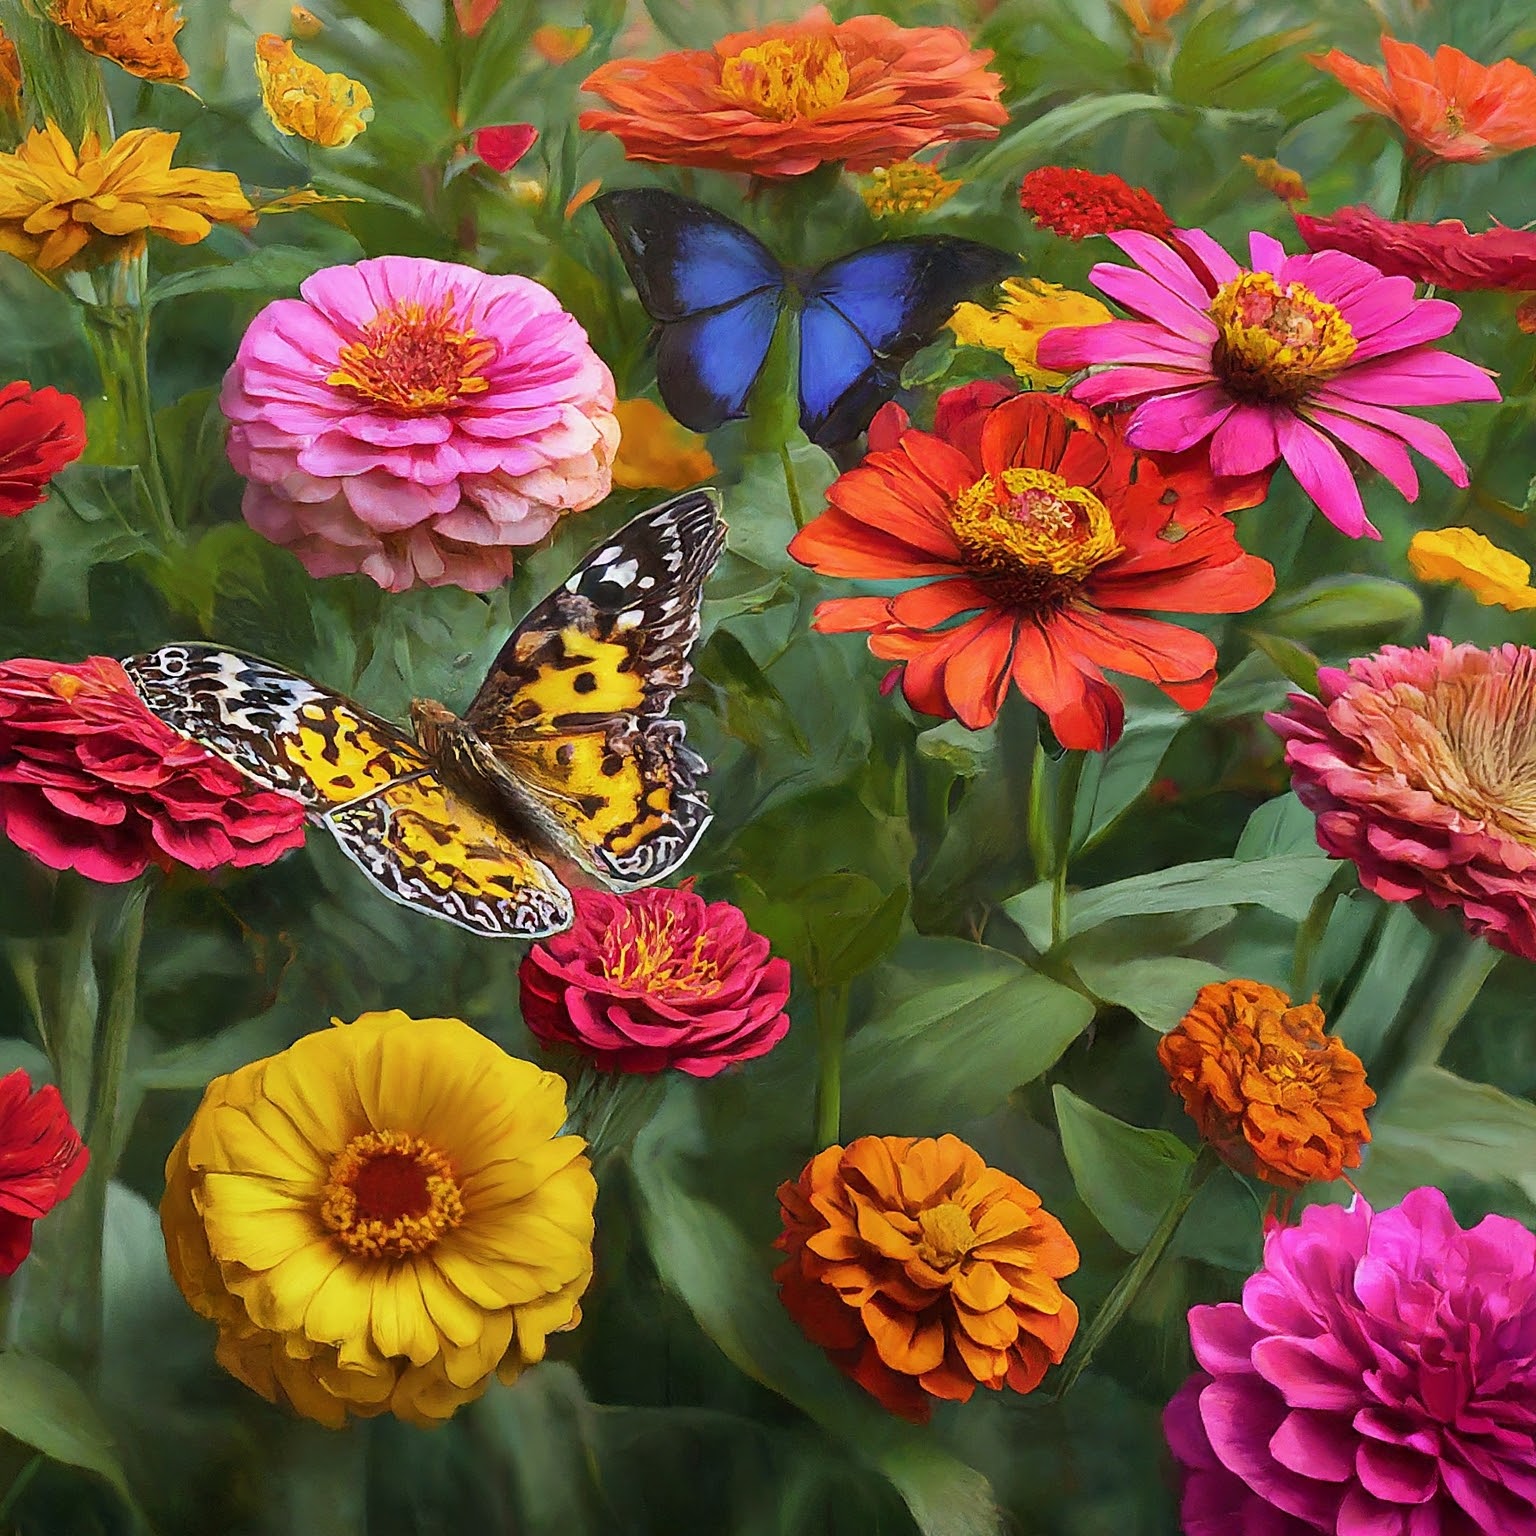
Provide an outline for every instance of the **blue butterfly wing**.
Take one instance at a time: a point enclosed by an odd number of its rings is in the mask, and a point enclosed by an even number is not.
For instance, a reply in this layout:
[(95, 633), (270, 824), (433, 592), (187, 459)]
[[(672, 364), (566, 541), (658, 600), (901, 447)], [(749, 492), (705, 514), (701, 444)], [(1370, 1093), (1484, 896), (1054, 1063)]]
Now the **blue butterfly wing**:
[(858, 251), (821, 269), (805, 285), (800, 341), (800, 386), (803, 428), (811, 439), (826, 448), (846, 443), (866, 429), (876, 410), (896, 392), (902, 367), (938, 331), (959, 301), (1017, 269), (1015, 257), (985, 245), (953, 237), (937, 236), (895, 241)]
[(706, 206), (659, 189), (631, 189), (602, 194), (593, 202), (617, 249), (645, 310), (658, 324), (658, 386), (669, 411), (686, 426), (703, 432), (745, 415), (748, 396), (762, 368), (783, 303), (785, 279), (781, 265), (749, 231)]

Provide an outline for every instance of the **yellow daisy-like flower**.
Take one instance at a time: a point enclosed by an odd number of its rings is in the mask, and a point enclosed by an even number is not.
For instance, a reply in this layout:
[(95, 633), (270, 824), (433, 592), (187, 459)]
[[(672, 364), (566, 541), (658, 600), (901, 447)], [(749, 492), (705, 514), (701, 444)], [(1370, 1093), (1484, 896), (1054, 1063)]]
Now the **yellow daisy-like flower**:
[(0, 250), (23, 260), (40, 272), (89, 267), (115, 257), (129, 258), (142, 253), (150, 232), (185, 246), (204, 240), (215, 222), (248, 226), (256, 216), (235, 175), (169, 164), (180, 135), (150, 128), (129, 131), (103, 150), (96, 135), (87, 135), (77, 151), (55, 123), (33, 130), (15, 151), (0, 156)]
[(415, 1019), (391, 1010), (304, 1037), (284, 1052), (214, 1080), (167, 1163), (161, 1221), (172, 1274), (193, 1309), (218, 1324), (217, 1360), (255, 1392), (330, 1427), (387, 1412), (422, 1426), (441, 1421), (483, 1392), (493, 1374), (507, 1382), (544, 1355), (549, 1334), (575, 1327), (591, 1272), (595, 1184), (581, 1137), (559, 1134), (567, 1116), (563, 1079), (509, 1055), (457, 1019)]
[(263, 105), (274, 126), (286, 136), (297, 136), (322, 147), (331, 148), (348, 146), (365, 128), (372, 115), (372, 99), (365, 86), (342, 73), (328, 73), (297, 56), (290, 42), (271, 33), (258, 37), (255, 52), (255, 69), (261, 88)]
[(886, 218), (930, 211), (947, 201), (962, 185), (961, 180), (947, 179), (930, 163), (906, 160), (885, 168), (877, 168), (864, 178), (859, 189), (861, 197), (874, 218)]
[(1003, 284), (1004, 297), (998, 309), (992, 311), (973, 303), (960, 303), (947, 323), (959, 342), (1001, 353), (1020, 378), (1037, 387), (1053, 387), (1062, 384), (1069, 375), (1040, 367), (1036, 360), (1039, 342), (1046, 333), (1059, 327), (1097, 325), (1111, 320), (1111, 312), (1095, 298), (1040, 279), (1009, 278)]
[(111, 61), (132, 75), (149, 81), (175, 83), (186, 79), (190, 71), (175, 39), (185, 22), (174, 0), (53, 0), (52, 19), (74, 35), (87, 51)]
[(614, 408), (622, 436), (613, 468), (613, 482), (616, 488), (684, 490), (712, 477), (717, 469), (702, 436), (683, 427), (660, 406), (646, 399), (619, 400)]
[(1423, 582), (1456, 582), (1471, 592), (1483, 606), (1499, 605), (1512, 611), (1536, 607), (1536, 590), (1530, 585), (1531, 567), (1525, 560), (1498, 547), (1482, 534), (1470, 528), (1455, 527), (1434, 531), (1421, 531), (1413, 536), (1408, 549), (1408, 559), (1415, 576)]

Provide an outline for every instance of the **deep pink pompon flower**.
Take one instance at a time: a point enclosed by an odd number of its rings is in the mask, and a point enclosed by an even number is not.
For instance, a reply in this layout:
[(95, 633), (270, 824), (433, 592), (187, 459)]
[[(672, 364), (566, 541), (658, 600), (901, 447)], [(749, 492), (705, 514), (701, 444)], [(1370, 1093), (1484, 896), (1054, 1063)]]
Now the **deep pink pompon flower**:
[(1170, 1446), (1186, 1472), (1181, 1519), (1187, 1536), (1464, 1536), (1524, 1536), (1536, 1529), (1536, 1236), (1515, 1220), (1491, 1214), (1469, 1231), (1459, 1227), (1439, 1189), (1421, 1187), (1378, 1214), (1358, 1195), (1350, 1207), (1309, 1206), (1297, 1226), (1269, 1228), (1262, 1269), (1244, 1285), (1242, 1301), (1190, 1309), (1190, 1338), (1201, 1370), (1170, 1403), (1164, 1419)]
[(1493, 379), (1483, 368), (1427, 345), (1452, 331), (1461, 313), (1450, 301), (1418, 298), (1409, 278), (1385, 276), (1366, 262), (1335, 250), (1291, 256), (1268, 234), (1250, 234), (1251, 269), (1244, 269), (1207, 234), (1185, 229), (1166, 242), (1131, 230), (1109, 236), (1139, 267), (1099, 264), (1090, 273), (1095, 284), (1138, 318), (1050, 332), (1039, 342), (1039, 364), (1062, 372), (1098, 367), (1071, 391), (1088, 405), (1132, 404), (1127, 440), (1138, 449), (1179, 453), (1209, 439), (1211, 467), (1218, 476), (1250, 475), (1283, 459), (1328, 520), (1350, 537), (1380, 536), (1367, 518), (1346, 449), (1380, 472), (1410, 501), (1418, 496), (1418, 479), (1407, 449), (1416, 449), (1462, 487), (1469, 483), (1466, 467), (1444, 430), (1399, 408), (1499, 399)]
[(1536, 756), (1536, 649), (1508, 644), (1487, 650), (1432, 635), (1423, 648), (1384, 647), (1378, 654), (1319, 671), (1319, 698), (1293, 693), (1284, 709), (1265, 718), (1284, 741), (1294, 790), (1316, 817), (1317, 842), (1329, 855), (1355, 863), (1362, 885), (1386, 900), (1422, 900), (1457, 913), (1470, 931), (1502, 949), (1536, 961), (1536, 815), (1530, 800), (1529, 765)]
[(515, 549), (539, 542), (565, 512), (588, 508), (608, 495), (618, 436), (613, 379), (579, 324), (547, 289), (524, 277), (486, 274), (458, 264), (388, 255), (315, 273), (301, 285), (301, 298), (272, 302), (251, 323), (225, 380), (220, 404), (230, 421), (229, 456), (249, 482), (242, 507), (248, 522), (267, 538), (292, 549), (312, 575), (361, 572), (389, 591), (449, 584), (485, 591), (509, 578)]

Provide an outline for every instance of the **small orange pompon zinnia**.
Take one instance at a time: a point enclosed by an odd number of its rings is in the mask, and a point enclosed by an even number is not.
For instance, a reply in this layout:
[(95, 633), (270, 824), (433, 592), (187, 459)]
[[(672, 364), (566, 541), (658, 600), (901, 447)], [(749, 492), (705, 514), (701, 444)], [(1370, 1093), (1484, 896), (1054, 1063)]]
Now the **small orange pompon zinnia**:
[(783, 178), (809, 173), (825, 162), (844, 162), (851, 171), (865, 172), (909, 158), (927, 146), (951, 140), (993, 137), (1007, 120), (1000, 77), (985, 68), (993, 54), (972, 49), (963, 33), (951, 27), (903, 28), (882, 15), (860, 15), (836, 24), (819, 5), (799, 21), (725, 36), (711, 49), (670, 53), (652, 61), (612, 60), (588, 75), (582, 87), (604, 98), (612, 108), (585, 111), (578, 126), (619, 136), (629, 159)]
[(824, 1150), (778, 1192), (785, 1229), (775, 1244), (788, 1256), (775, 1272), (783, 1303), (807, 1337), (889, 1410), (913, 1422), (927, 1422), (934, 1399), (967, 1401), (978, 1386), (1029, 1393), (1063, 1357), (1076, 1332), (1079, 1311), (1058, 1282), (1078, 1268), (1079, 1252), (1059, 1221), (1042, 1209), (1039, 1195), (1009, 1175), (987, 1166), (976, 1152), (952, 1134), (936, 1139), (870, 1136)]
[(54, 21), (74, 35), (88, 52), (107, 59), (136, 77), (153, 82), (178, 83), (188, 78), (189, 68), (181, 54), (176, 39), (185, 21), (173, 0), (55, 0), (50, 13)]
[(23, 86), (19, 54), (13, 41), (0, 28), (0, 127), (17, 125), (21, 119), (21, 98)]
[(1384, 74), (1334, 48), (1324, 55), (1308, 55), (1309, 62), (1331, 74), (1371, 109), (1394, 120), (1416, 154), (1424, 159), (1458, 162), (1482, 161), (1536, 145), (1536, 74), (1510, 58), (1485, 67), (1452, 46), (1441, 46), (1431, 58), (1423, 49), (1382, 35)]
[(1361, 1146), (1371, 1139), (1364, 1112), (1376, 1102), (1360, 1060), (1339, 1038), (1326, 1034), (1324, 1015), (1315, 1003), (1294, 1005), (1285, 993), (1257, 981), (1237, 979), (1203, 986), (1189, 1014), (1159, 1042), (1158, 1057), (1204, 1140), (1236, 1171), (1287, 1189), (1336, 1179), (1361, 1163)]

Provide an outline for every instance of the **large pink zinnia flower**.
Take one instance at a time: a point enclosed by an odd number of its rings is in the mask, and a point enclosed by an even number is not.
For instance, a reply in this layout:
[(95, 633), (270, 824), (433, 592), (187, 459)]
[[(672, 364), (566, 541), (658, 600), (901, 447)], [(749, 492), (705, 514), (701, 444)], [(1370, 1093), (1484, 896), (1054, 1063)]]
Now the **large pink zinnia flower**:
[(1109, 236), (1141, 269), (1101, 263), (1090, 273), (1095, 284), (1139, 318), (1051, 331), (1039, 342), (1039, 364), (1059, 372), (1105, 364), (1071, 390), (1087, 404), (1134, 403), (1126, 440), (1139, 449), (1179, 453), (1209, 439), (1212, 470), (1219, 476), (1251, 474), (1284, 459), (1303, 488), (1333, 524), (1351, 537), (1380, 535), (1367, 519), (1346, 449), (1379, 471), (1410, 501), (1418, 495), (1418, 479), (1406, 449), (1414, 448), (1464, 487), (1468, 471), (1444, 430), (1396, 408), (1500, 398), (1486, 370), (1426, 345), (1453, 330), (1461, 311), (1449, 301), (1417, 299), (1410, 279), (1384, 276), (1368, 263), (1336, 251), (1289, 256), (1277, 240), (1260, 232), (1250, 235), (1252, 269), (1242, 269), (1222, 247), (1201, 231), (1176, 231), (1177, 248), (1143, 233), (1127, 231)]
[(1516, 1221), (1492, 1214), (1469, 1231), (1459, 1227), (1439, 1189), (1421, 1187), (1392, 1209), (1377, 1213), (1358, 1195), (1350, 1207), (1309, 1206), (1296, 1227), (1270, 1226), (1262, 1269), (1244, 1285), (1241, 1302), (1191, 1308), (1188, 1325), (1200, 1371), (1169, 1404), (1165, 1421), (1171, 1449), (1187, 1471), (1181, 1519), (1186, 1536), (1297, 1536), (1316, 1530), (1342, 1536), (1515, 1536), (1536, 1530), (1536, 1470), (1530, 1453), (1536, 1429), (1536, 1236)]
[(360, 572), (392, 592), (423, 583), (487, 591), (511, 575), (513, 549), (542, 540), (564, 512), (589, 508), (608, 494), (618, 436), (613, 379), (578, 323), (548, 290), (525, 277), (490, 275), (453, 263), (389, 256), (316, 272), (301, 285), (301, 299), (270, 303), (247, 330), (225, 381), (220, 404), (231, 422), (229, 458), (249, 482), (242, 507), (249, 523), (268, 538), (292, 549), (313, 576)]
[(1432, 635), (1424, 648), (1384, 647), (1376, 656), (1354, 659), (1346, 671), (1324, 667), (1319, 674), (1320, 698), (1291, 694), (1286, 708), (1265, 718), (1283, 740), (1296, 794), (1316, 815), (1317, 841), (1327, 854), (1354, 862), (1365, 888), (1388, 900), (1426, 899), (1433, 907), (1457, 911), (1469, 930), (1500, 948), (1536, 961), (1536, 812), (1530, 797), (1530, 763), (1536, 759), (1536, 649), (1508, 644), (1487, 651)]

